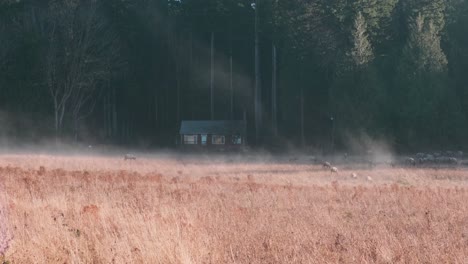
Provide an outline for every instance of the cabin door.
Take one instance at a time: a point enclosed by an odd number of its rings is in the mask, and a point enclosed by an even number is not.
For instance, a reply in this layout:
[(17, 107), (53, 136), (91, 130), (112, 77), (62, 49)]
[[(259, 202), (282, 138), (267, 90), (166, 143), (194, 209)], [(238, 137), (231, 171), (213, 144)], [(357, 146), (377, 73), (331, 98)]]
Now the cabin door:
[(202, 146), (206, 146), (207, 144), (207, 135), (206, 134), (202, 134), (201, 137), (201, 144)]

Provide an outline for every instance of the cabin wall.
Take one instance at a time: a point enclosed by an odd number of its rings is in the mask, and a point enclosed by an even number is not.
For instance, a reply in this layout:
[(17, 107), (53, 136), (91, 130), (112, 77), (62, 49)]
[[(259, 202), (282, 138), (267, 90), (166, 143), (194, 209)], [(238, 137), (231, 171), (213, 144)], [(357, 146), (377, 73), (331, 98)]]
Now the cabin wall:
[(180, 135), (180, 141), (182, 146), (189, 147), (198, 148), (196, 147), (202, 148), (206, 147), (215, 148), (232, 147), (230, 148), (239, 148), (245, 145), (245, 136), (241, 136), (242, 144), (233, 144), (232, 139), (233, 141), (233, 135), (220, 135), (225, 137), (225, 139), (224, 144), (213, 144), (212, 142), (213, 138), (213, 134), (206, 134), (207, 136), (207, 143), (206, 145), (202, 145), (202, 134), (185, 134), (188, 135), (197, 135), (197, 144), (185, 144), (184, 137), (186, 135)]

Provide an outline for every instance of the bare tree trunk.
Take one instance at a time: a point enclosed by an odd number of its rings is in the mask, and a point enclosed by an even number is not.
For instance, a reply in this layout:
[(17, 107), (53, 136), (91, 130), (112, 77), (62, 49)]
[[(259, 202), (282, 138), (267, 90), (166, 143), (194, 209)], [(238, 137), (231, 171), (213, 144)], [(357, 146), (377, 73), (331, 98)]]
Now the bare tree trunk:
[[(57, 2), (57, 6), (51, 7), (48, 16), (51, 22), (43, 32), (48, 38), (44, 60), (46, 63), (44, 68), (50, 95), (54, 102), (55, 131), (57, 138), (63, 134), (64, 122), (71, 118), (75, 139), (78, 139), (79, 121), (92, 113), (96, 104), (99, 99), (96, 90), (102, 87), (96, 84), (109, 78), (111, 70), (110, 65), (117, 60), (118, 48), (111, 45), (116, 42), (115, 35), (108, 30), (108, 24), (97, 15), (98, 4), (93, 2), (82, 9), (73, 4), (66, 2)], [(33, 11), (32, 20), (37, 20)], [(62, 36), (58, 44), (57, 36)], [(56, 12), (59, 8), (61, 12)]]
[(258, 0), (255, 0), (255, 97), (255, 117), (256, 143), (259, 144), (260, 142), (260, 135), (262, 124), (262, 104), (261, 83), (260, 69), (259, 40), (259, 27), (258, 8), (259, 10)]
[(66, 108), (64, 103), (61, 107), (59, 115), (59, 132), (61, 135), (63, 126), (63, 121), (65, 114), (65, 110)]
[(214, 32), (211, 32), (211, 58), (210, 81), (210, 102), (211, 106), (210, 110), (211, 114), (211, 120), (214, 120), (214, 39), (215, 37)]
[(278, 136), (278, 132), (277, 111), (277, 51), (276, 46), (273, 42), (272, 49), (272, 93), (271, 98), (272, 102), (272, 120), (273, 134), (275, 137)]
[(78, 142), (79, 134), (79, 118), (80, 117), (74, 116), (73, 120), (74, 124), (74, 140), (76, 144)]
[(52, 93), (53, 97), (54, 113), (54, 126), (56, 141), (57, 144), (59, 140), (60, 135), (61, 136), (63, 122), (66, 106), (64, 101), (67, 99), (62, 98), (58, 99), (58, 95)]

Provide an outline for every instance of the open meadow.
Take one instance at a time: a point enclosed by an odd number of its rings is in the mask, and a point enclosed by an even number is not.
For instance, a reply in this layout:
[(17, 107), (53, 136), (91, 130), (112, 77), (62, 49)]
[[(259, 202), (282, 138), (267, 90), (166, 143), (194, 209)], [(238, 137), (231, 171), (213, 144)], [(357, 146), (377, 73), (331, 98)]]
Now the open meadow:
[(378, 166), (372, 169), (352, 165), (340, 167), (338, 173), (333, 173), (319, 165), (300, 161), (265, 159), (255, 156), (211, 156), (142, 155), (136, 160), (124, 161), (123, 156), (49, 155), (0, 154), (0, 249), (7, 244), (4, 260), (13, 263), (461, 263), (468, 263), (468, 170), (462, 167), (432, 168)]

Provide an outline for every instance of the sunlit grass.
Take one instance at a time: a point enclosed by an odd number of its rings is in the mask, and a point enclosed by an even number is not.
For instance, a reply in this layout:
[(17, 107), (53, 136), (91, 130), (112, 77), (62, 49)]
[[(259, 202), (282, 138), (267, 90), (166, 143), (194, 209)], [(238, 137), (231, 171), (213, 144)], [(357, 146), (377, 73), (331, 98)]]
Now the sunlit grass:
[[(0, 156), (0, 183), (3, 189), (1, 200), (8, 213), (7, 226), (13, 237), (5, 258), (16, 263), (341, 263), (468, 263), (468, 173), (462, 169), (426, 169), (378, 168), (371, 170), (340, 168), (339, 174), (332, 174), (315, 165), (281, 164), (270, 162), (248, 162), (241, 159), (199, 159), (195, 157), (182, 159), (166, 156), (140, 158), (135, 161), (125, 161), (121, 158), (83, 157), (23, 156)], [(356, 173), (359, 179), (353, 179), (350, 173)]]

